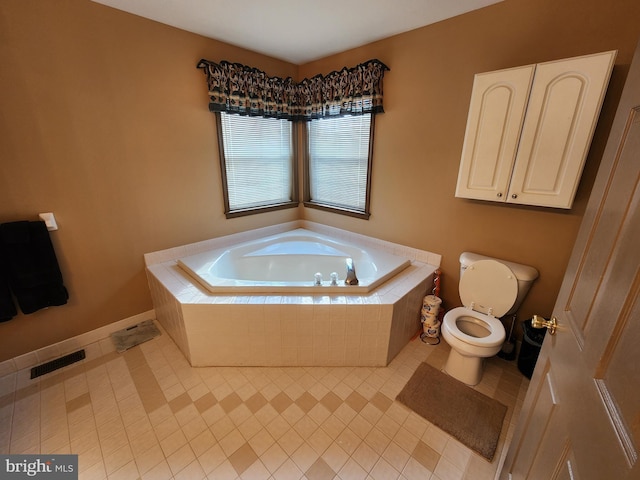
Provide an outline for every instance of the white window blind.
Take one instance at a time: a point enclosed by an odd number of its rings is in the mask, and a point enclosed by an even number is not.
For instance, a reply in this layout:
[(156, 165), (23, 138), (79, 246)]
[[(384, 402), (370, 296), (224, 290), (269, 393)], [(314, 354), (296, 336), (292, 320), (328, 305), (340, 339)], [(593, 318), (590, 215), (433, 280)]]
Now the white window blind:
[(252, 117), (220, 113), (228, 199), (230, 211), (285, 203), (292, 201), (292, 123), (286, 120), (257, 117)]
[(308, 123), (309, 177), (310, 201), (317, 203), (337, 206), (364, 212), (366, 208), (368, 177), (371, 114), (337, 117), (314, 120)]

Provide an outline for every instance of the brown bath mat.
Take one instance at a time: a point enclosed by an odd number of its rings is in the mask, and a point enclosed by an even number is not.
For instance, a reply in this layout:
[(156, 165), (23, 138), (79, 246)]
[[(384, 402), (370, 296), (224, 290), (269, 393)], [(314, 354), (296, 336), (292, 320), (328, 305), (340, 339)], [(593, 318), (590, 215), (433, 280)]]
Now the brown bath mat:
[(491, 461), (495, 453), (507, 407), (495, 400), (467, 386), (426, 363), (422, 363), (397, 397), (399, 401), (424, 418), (453, 436), (465, 445)]

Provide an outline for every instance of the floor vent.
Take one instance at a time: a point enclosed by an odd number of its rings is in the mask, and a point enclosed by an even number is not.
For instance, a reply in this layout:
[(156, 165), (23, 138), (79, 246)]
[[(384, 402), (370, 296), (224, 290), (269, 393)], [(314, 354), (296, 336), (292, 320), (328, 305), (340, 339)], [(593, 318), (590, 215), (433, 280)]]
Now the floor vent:
[(31, 379), (33, 379), (69, 365), (84, 359), (85, 357), (85, 350), (83, 349), (34, 367), (31, 370)]

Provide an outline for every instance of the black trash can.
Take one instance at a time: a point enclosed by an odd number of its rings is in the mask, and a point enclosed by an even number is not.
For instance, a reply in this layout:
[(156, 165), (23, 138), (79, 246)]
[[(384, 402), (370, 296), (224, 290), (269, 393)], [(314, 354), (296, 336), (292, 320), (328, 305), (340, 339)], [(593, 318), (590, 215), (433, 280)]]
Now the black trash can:
[(523, 322), (523, 339), (518, 359), (518, 368), (527, 378), (531, 379), (536, 363), (546, 332), (547, 328), (539, 329), (532, 328), (530, 319)]

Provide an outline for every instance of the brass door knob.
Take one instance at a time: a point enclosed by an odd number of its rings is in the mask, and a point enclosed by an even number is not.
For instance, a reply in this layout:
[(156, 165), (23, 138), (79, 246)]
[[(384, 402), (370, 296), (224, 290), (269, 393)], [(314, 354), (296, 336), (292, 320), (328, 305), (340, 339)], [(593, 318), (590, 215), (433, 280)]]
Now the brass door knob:
[(553, 317), (549, 320), (537, 315), (534, 315), (531, 321), (532, 327), (538, 329), (543, 328), (547, 328), (550, 334), (553, 335), (555, 334), (557, 327), (557, 321), (555, 317)]

